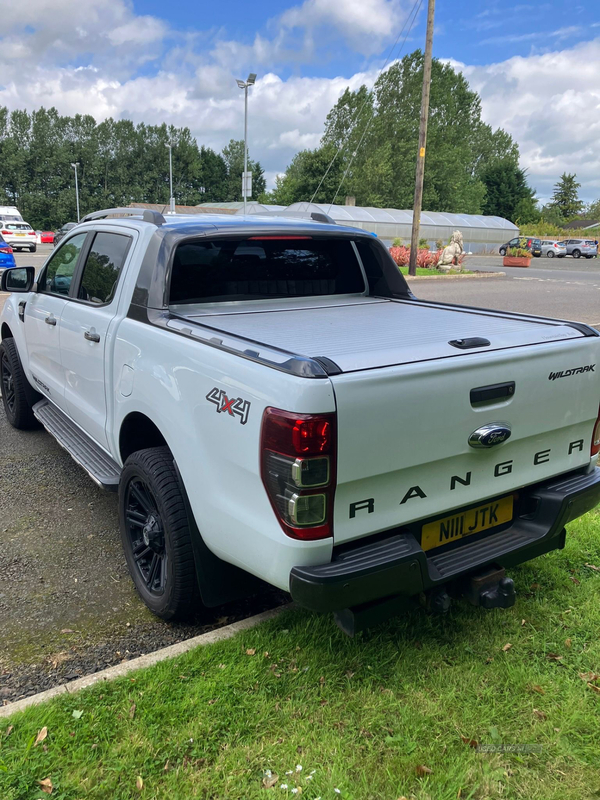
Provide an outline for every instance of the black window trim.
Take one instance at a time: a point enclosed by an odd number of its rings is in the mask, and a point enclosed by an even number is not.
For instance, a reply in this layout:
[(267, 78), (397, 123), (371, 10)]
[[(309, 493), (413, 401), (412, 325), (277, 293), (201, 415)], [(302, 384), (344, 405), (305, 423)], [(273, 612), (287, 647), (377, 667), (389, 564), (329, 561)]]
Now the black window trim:
[[(133, 243), (133, 235), (118, 231), (104, 230), (91, 230), (83, 247), (75, 270), (68, 297), (71, 300), (76, 303), (96, 308), (100, 308), (110, 306), (115, 299), (119, 283)], [(124, 254), (123, 262), (119, 270), (117, 278), (115, 282), (113, 295), (109, 301), (104, 303), (97, 303), (79, 298), (78, 294), (86, 263), (96, 237), (100, 233), (106, 233), (112, 235), (123, 236), (129, 240), (126, 248)]]
[[(89, 251), (90, 232), (80, 231), (72, 233), (73, 235), (63, 239), (44, 266), (36, 282), (35, 292), (53, 297), (58, 297), (67, 300), (72, 299), (71, 294), (73, 286), (78, 274), (82, 257), (85, 254), (86, 259)], [(69, 293), (66, 295), (48, 291), (42, 288), (45, 283), (45, 278), (49, 265), (55, 257), (66, 244), (74, 238), (86, 232), (86, 237), (84, 241), (77, 260), (69, 288)]]

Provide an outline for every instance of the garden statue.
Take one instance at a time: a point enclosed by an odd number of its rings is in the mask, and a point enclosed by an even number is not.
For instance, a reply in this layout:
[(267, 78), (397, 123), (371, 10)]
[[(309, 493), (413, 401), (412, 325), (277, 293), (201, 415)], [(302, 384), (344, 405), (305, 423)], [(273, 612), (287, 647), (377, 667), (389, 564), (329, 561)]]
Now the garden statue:
[(461, 271), (462, 267), (460, 263), (460, 257), (464, 251), (463, 242), (463, 237), (461, 232), (457, 230), (453, 232), (449, 245), (444, 248), (437, 265), (437, 269), (444, 271), (448, 271), (454, 267), (457, 271)]

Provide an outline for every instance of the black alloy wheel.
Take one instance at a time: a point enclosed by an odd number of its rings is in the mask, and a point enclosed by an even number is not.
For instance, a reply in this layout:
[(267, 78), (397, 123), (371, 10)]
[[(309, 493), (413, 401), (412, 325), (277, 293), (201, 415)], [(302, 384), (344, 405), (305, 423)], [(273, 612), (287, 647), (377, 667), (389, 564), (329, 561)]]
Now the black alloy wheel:
[(122, 470), (119, 488), (119, 507), (121, 538), (129, 570), (138, 593), (149, 609), (164, 620), (189, 617), (201, 607), (191, 535), (191, 531), (182, 490), (171, 452), (166, 446), (137, 451), (128, 457)]
[(141, 479), (133, 478), (127, 486), (125, 517), (129, 542), (138, 573), (147, 591), (151, 594), (160, 595), (164, 593), (167, 568), (167, 557), (163, 524), (152, 495), (147, 486)]
[(8, 422), (16, 429), (27, 430), (40, 426), (33, 413), (31, 400), (36, 401), (41, 397), (29, 387), (20, 360), (16, 346), (12, 338), (5, 338), (0, 345), (0, 386), (2, 393), (2, 401)]

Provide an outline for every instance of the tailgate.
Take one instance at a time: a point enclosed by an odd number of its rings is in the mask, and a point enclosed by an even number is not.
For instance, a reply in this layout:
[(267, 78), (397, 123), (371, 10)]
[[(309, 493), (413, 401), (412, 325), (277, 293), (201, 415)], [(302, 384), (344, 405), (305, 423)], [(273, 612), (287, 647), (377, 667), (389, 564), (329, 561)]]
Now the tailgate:
[[(339, 543), (469, 505), (589, 464), (591, 439), (600, 401), (600, 368), (579, 372), (577, 368), (596, 364), (600, 338), (584, 337), (572, 330), (578, 338), (475, 353), (332, 376), (338, 415), (338, 484), (336, 490), (334, 536)], [(489, 449), (475, 449), (468, 444), (469, 436), (482, 425), (499, 422), (510, 426), (512, 438)], [(498, 400), (471, 401), (471, 389), (514, 381), (514, 392)]]

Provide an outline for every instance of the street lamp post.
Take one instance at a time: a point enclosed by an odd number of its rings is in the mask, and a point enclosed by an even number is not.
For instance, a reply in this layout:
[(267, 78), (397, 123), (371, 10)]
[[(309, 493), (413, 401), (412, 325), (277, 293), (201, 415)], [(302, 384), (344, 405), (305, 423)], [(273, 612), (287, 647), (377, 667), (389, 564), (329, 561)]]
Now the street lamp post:
[(170, 183), (170, 214), (175, 214), (175, 200), (173, 194), (173, 180), (172, 157), (172, 142), (170, 141), (169, 143), (165, 143), (165, 147), (169, 148), (169, 161)]
[(244, 89), (245, 97), (244, 139), (244, 171), (242, 184), (243, 190), (243, 202), (244, 214), (246, 214), (247, 208), (248, 167), (247, 162), (248, 153), (247, 136), (248, 97), (248, 88), (255, 84), (257, 75), (251, 72), (245, 82), (239, 79), (236, 81), (239, 88)]
[(77, 167), (79, 166), (79, 162), (75, 162), (71, 164), (75, 171), (75, 182), (76, 200), (77, 218), (77, 222), (81, 221), (80, 220), (79, 193), (78, 195), (78, 174)]

